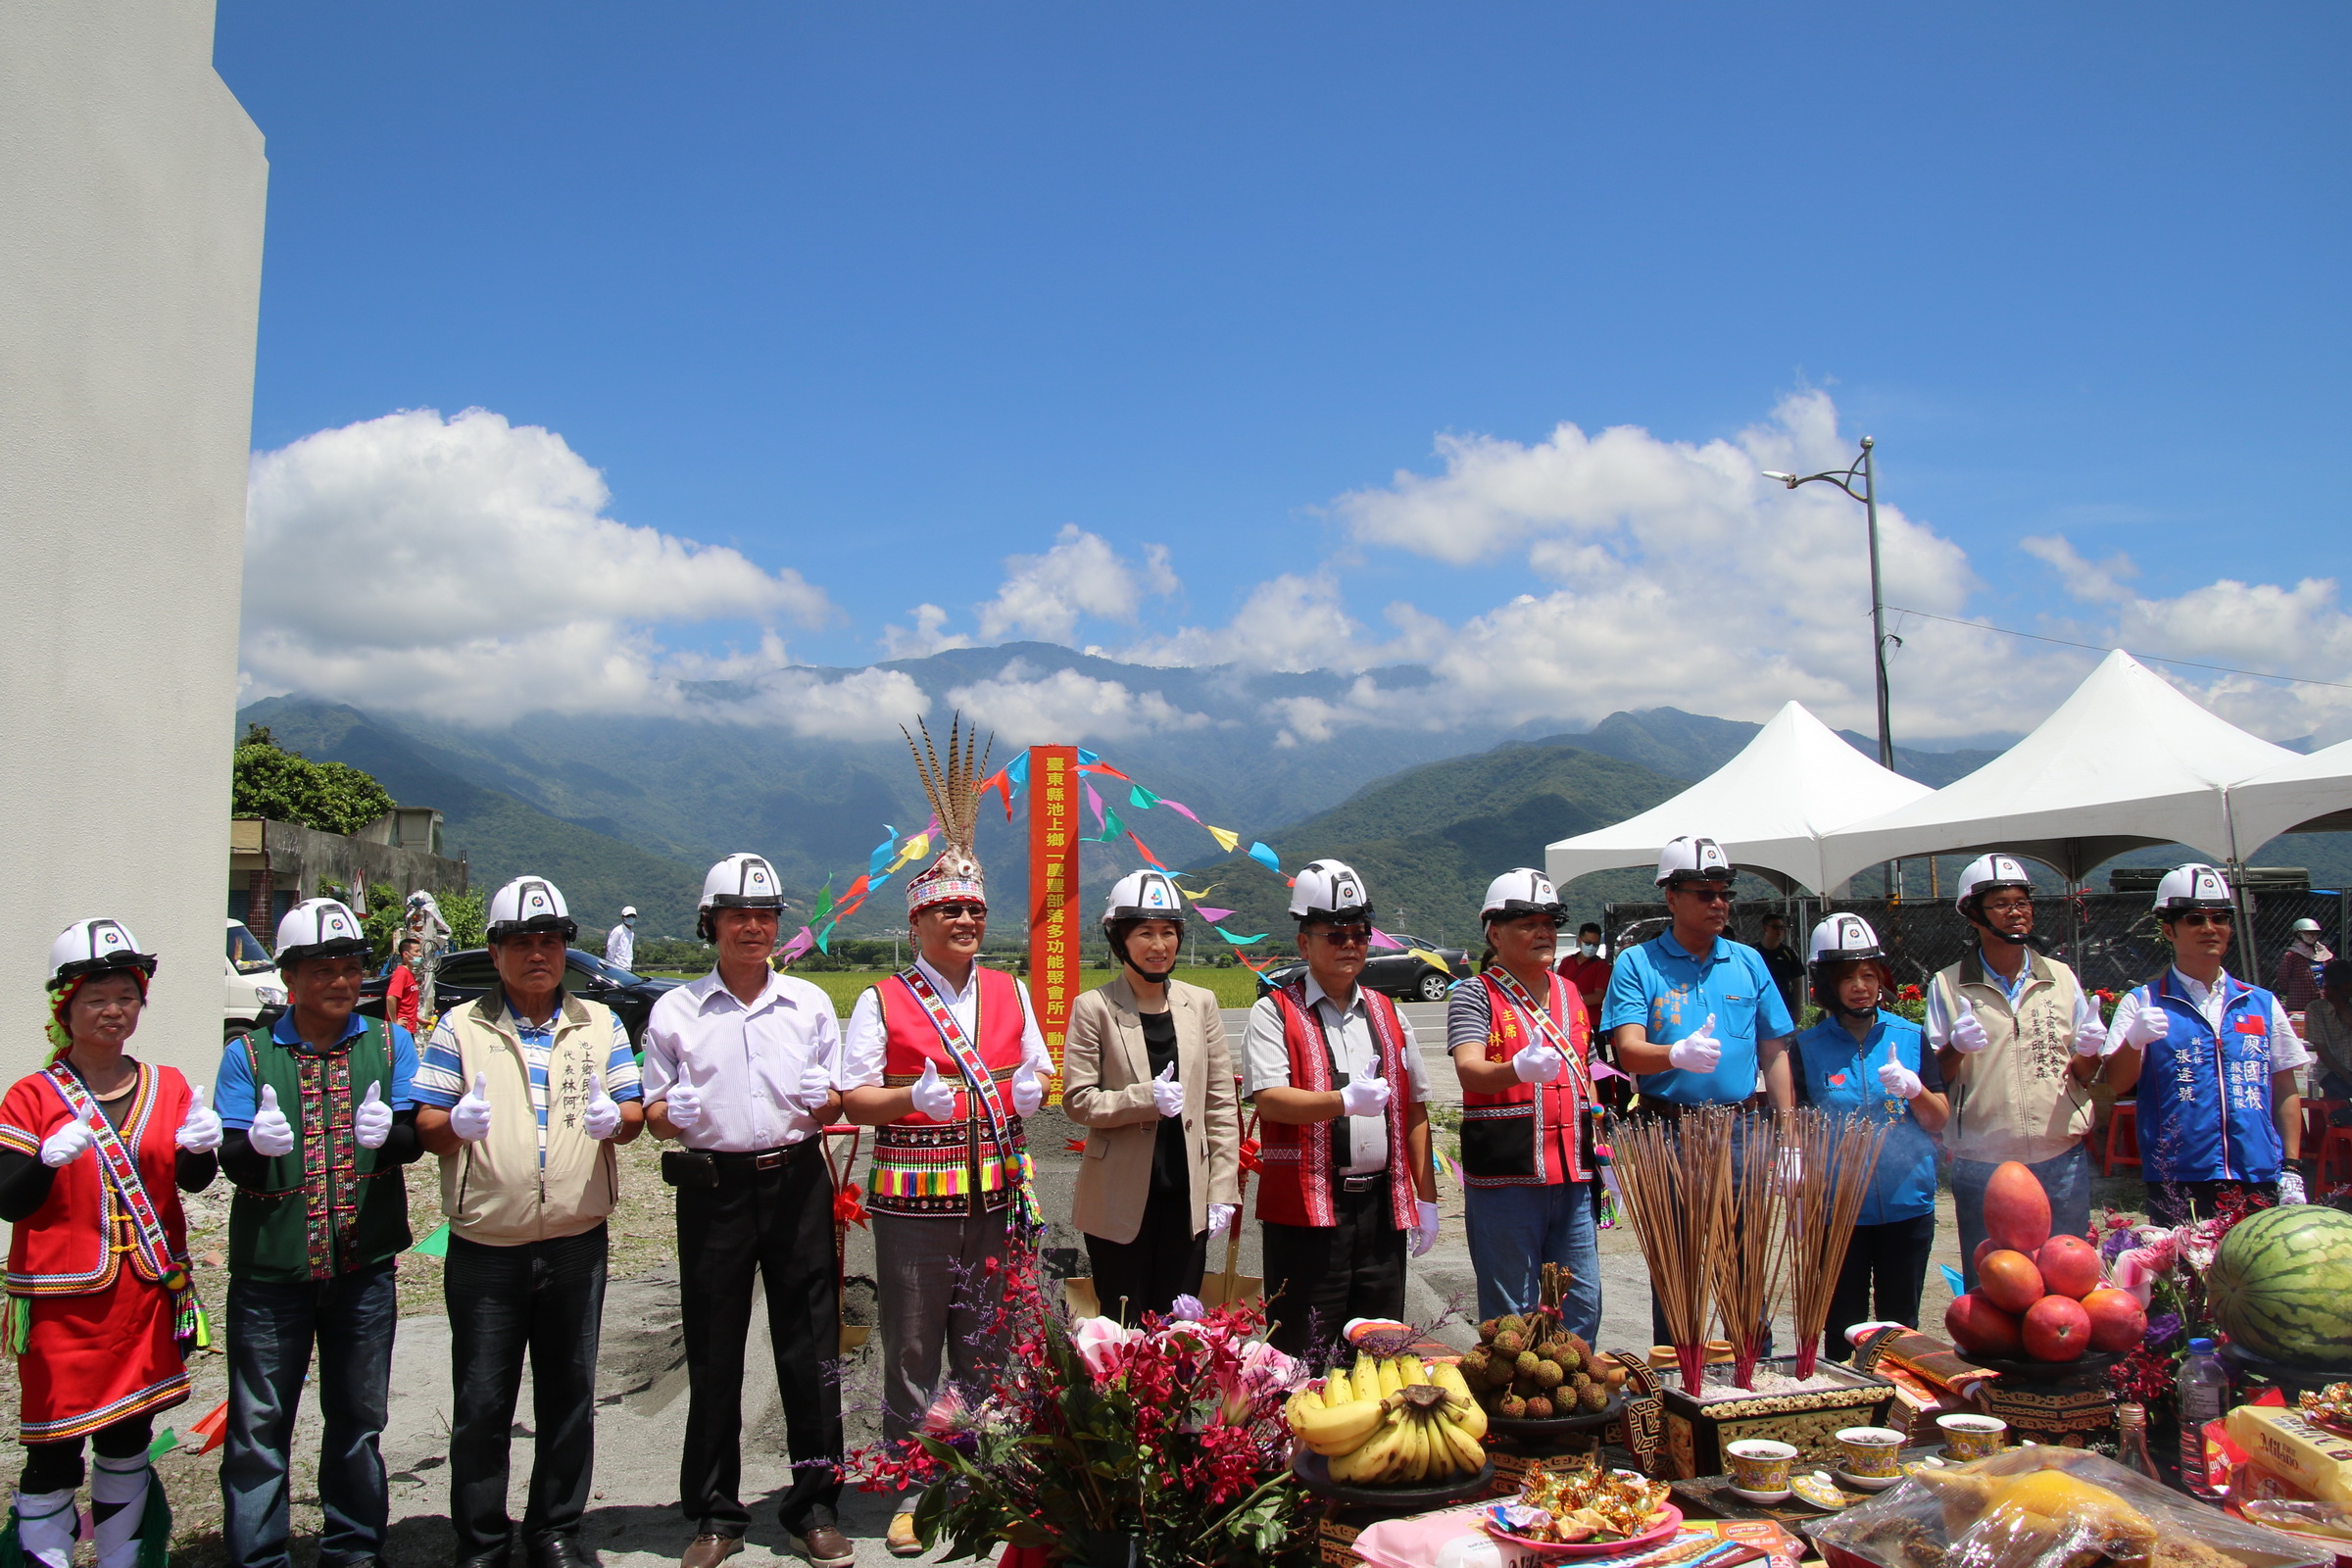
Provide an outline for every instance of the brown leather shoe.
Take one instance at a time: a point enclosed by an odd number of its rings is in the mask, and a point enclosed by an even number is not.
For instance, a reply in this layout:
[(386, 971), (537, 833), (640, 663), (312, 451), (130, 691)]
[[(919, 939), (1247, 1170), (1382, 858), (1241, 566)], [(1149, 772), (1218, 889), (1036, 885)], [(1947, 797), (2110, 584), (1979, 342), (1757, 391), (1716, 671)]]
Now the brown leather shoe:
[(787, 1545), (805, 1556), (814, 1568), (851, 1568), (856, 1559), (856, 1547), (839, 1529), (832, 1525), (814, 1525), (804, 1531), (786, 1530)]
[(912, 1511), (901, 1511), (892, 1516), (886, 1538), (886, 1547), (894, 1556), (910, 1557), (920, 1555), (923, 1547), (915, 1529)]
[(694, 1538), (680, 1558), (680, 1568), (712, 1568), (743, 1549), (742, 1538), (706, 1532)]

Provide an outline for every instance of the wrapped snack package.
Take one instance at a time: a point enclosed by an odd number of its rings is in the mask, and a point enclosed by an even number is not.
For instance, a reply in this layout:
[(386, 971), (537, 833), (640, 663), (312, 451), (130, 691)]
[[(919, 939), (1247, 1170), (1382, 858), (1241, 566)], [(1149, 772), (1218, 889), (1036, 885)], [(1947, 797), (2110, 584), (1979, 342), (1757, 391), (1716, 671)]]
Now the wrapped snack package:
[(1921, 1472), (1871, 1501), (1814, 1527), (1812, 1534), (1834, 1568), (2087, 1568), (2110, 1562), (2128, 1568), (2324, 1568), (2331, 1557), (2282, 1534), (2235, 1519), (2084, 1450), (2039, 1446), (2013, 1449), (1970, 1464)]

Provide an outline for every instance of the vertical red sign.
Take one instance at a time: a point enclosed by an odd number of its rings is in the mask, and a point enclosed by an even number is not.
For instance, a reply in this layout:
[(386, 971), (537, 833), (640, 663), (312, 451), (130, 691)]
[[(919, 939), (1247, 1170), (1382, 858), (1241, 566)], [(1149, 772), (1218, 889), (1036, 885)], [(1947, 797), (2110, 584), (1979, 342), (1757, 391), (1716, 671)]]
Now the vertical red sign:
[(1080, 827), (1076, 748), (1067, 746), (1040, 746), (1028, 751), (1030, 863), (1030, 980), (1033, 1005), (1055, 1067), (1051, 1101), (1059, 1103), (1061, 1062), (1069, 1014), (1079, 980), (1078, 888)]

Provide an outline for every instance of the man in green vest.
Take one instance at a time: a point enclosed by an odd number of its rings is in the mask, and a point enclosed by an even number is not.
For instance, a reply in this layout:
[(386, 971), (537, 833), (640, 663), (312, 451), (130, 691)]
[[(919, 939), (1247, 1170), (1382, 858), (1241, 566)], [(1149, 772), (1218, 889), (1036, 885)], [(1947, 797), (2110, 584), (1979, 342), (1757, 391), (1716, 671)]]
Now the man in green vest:
[(229, 1399), (221, 1476), (224, 1544), (231, 1568), (290, 1568), (288, 1477), (291, 1440), (316, 1341), (323, 1436), (317, 1482), (325, 1519), (317, 1555), (318, 1568), (356, 1568), (382, 1562), (388, 1516), (387, 1479), (377, 1446), (386, 1416), (395, 1319), (394, 1258), (411, 1244), (403, 1166), (418, 1156), (412, 1091), (416, 1050), (407, 1030), (355, 1014), (370, 948), (352, 910), (331, 899), (297, 905), (277, 928), (277, 960), (291, 1003), (276, 1024), (230, 1041), (218, 1076), (217, 1106), (225, 1130), (220, 1163), (236, 1186), (230, 1213), (229, 1282), (223, 1316), (229, 1358)]

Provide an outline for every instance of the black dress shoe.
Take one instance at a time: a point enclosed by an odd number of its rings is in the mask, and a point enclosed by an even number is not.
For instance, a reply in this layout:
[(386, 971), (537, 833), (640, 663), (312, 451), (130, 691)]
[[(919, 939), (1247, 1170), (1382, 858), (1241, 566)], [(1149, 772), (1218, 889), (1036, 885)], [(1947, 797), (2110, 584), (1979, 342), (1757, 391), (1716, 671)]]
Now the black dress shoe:
[[(508, 1568), (511, 1554), (511, 1546), (503, 1545), (492, 1549), (458, 1557), (452, 1568)], [(381, 1564), (384, 1560), (379, 1558), (377, 1562)]]
[(581, 1547), (576, 1537), (566, 1535), (549, 1538), (532, 1544), (530, 1550), (530, 1568), (599, 1568), (598, 1560)]

